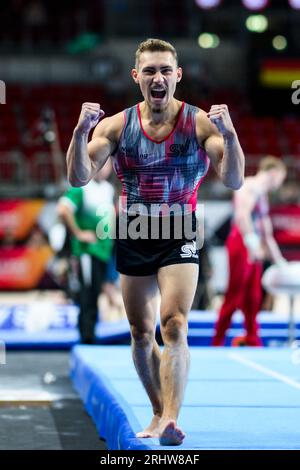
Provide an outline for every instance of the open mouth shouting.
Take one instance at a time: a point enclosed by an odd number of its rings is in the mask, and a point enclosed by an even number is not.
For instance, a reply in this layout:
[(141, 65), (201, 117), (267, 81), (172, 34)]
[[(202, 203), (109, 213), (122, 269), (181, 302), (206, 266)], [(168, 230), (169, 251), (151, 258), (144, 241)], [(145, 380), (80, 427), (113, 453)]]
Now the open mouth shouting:
[(161, 88), (154, 88), (152, 89), (151, 90), (151, 97), (156, 101), (161, 101), (165, 98), (166, 94), (166, 90)]

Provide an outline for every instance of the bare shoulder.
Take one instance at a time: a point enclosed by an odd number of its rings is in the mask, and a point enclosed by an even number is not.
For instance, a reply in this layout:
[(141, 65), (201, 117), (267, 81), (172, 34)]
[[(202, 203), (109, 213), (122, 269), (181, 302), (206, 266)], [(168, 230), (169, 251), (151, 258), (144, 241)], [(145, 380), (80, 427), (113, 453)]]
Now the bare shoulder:
[(213, 135), (219, 135), (219, 133), (216, 127), (210, 120), (208, 117), (206, 112), (200, 108), (197, 108), (196, 117), (196, 129), (197, 135), (199, 140), (203, 142), (209, 137)]
[(102, 119), (97, 125), (94, 130), (92, 138), (102, 137), (106, 137), (112, 142), (116, 142), (119, 140), (124, 124), (124, 112), (122, 111), (112, 116)]

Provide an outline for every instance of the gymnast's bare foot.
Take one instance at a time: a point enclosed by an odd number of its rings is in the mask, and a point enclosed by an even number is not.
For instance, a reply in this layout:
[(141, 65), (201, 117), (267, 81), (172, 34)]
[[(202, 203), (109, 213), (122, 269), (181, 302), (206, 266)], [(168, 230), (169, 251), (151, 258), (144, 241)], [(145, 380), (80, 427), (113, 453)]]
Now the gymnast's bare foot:
[(170, 420), (161, 420), (159, 428), (159, 440), (161, 445), (163, 446), (167, 446), (180, 445), (183, 441), (185, 437), (185, 435), (181, 430), (180, 428), (176, 426), (176, 422), (173, 420), (168, 419)]
[(149, 426), (143, 431), (137, 433), (136, 436), (138, 438), (158, 438), (159, 436), (159, 422), (161, 418), (161, 416), (155, 415), (152, 419), (152, 420)]

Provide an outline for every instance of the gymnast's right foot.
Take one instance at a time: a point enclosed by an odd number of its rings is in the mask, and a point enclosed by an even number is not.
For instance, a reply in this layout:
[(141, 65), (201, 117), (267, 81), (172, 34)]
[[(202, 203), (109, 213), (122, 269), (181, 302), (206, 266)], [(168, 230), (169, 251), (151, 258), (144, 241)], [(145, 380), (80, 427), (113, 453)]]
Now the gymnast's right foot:
[(161, 417), (162, 416), (155, 415), (152, 419), (152, 420), (149, 426), (143, 431), (137, 433), (136, 436), (138, 438), (158, 438), (159, 436), (159, 424)]

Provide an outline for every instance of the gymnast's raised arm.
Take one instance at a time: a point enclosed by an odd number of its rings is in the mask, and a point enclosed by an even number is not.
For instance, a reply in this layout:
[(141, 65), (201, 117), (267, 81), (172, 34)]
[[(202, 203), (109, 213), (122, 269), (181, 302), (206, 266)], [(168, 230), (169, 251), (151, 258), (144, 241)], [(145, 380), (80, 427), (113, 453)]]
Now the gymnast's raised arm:
[[(98, 103), (84, 103), (68, 149), (66, 158), (68, 179), (71, 185), (77, 187), (86, 185), (103, 166), (115, 148), (119, 139), (123, 126), (124, 120), (122, 112), (108, 118), (103, 119), (98, 123), (99, 119), (104, 116), (104, 112)], [(95, 127), (92, 138), (88, 143), (88, 138), (90, 130)]]

